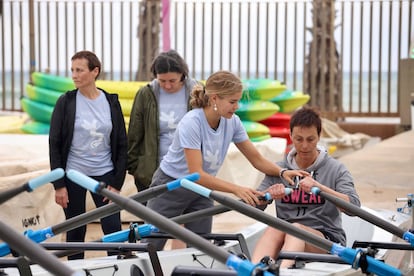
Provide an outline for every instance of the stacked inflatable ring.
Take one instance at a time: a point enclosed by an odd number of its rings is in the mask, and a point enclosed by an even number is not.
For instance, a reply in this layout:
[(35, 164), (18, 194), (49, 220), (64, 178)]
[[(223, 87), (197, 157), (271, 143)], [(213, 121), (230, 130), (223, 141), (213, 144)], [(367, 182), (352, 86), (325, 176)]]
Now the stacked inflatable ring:
[[(289, 122), (290, 118), (288, 113), (296, 109), (304, 104), (309, 100), (309, 96), (300, 92), (287, 90), (284, 84), (276, 80), (261, 78), (263, 79), (253, 79), (243, 80), (245, 85), (245, 89), (236, 114), (240, 117), (249, 136), (252, 141), (259, 141), (273, 137), (280, 137), (289, 139)], [(31, 120), (22, 125), (22, 131), (26, 133), (35, 134), (48, 134), (50, 127), (50, 121), (54, 106), (58, 98), (67, 91), (76, 89), (71, 78), (39, 72), (34, 72), (31, 76), (31, 83), (27, 84), (26, 89), (26, 96), (21, 99), (22, 110), (27, 113)], [(109, 92), (118, 94), (125, 120), (127, 126), (129, 122), (129, 118), (134, 98), (139, 89), (149, 82), (126, 81), (96, 80), (96, 86)]]

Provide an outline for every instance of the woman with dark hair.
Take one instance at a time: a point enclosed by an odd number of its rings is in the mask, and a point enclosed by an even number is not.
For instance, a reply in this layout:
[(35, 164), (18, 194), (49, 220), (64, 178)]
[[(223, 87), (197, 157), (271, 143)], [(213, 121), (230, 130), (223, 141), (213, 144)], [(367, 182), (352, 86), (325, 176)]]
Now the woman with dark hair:
[[(95, 54), (89, 51), (80, 51), (73, 56), (71, 65), (72, 77), (76, 89), (65, 93), (58, 99), (53, 112), (50, 125), (49, 142), (50, 165), (52, 170), (56, 168), (74, 169), (101, 182), (107, 183), (110, 190), (119, 192), (123, 185), (126, 173), (127, 155), (127, 140), (124, 119), (117, 94), (110, 94), (103, 90), (96, 87), (96, 81), (101, 71), (101, 63)], [(66, 219), (72, 218), (85, 212), (86, 190), (65, 177), (54, 182), (55, 194), (55, 201), (64, 208)], [(121, 230), (121, 221), (119, 212), (101, 219), (103, 233), (107, 234)], [(83, 242), (86, 234), (86, 225), (67, 232), (67, 242)], [(94, 202), (97, 207), (107, 204), (108, 200), (100, 195), (91, 193)], [(67, 257), (70, 259), (84, 258), (84, 252)]]
[(171, 50), (160, 54), (152, 61), (151, 70), (154, 80), (139, 90), (135, 97), (130, 116), (130, 120), (128, 130), (128, 173), (134, 176), (135, 184), (138, 191), (146, 190), (149, 186), (154, 172), (171, 144), (172, 138), (178, 123), (184, 115), (190, 108), (189, 102), (191, 90), (197, 82), (188, 76), (188, 66), (182, 57), (175, 50)]
[[(336, 243), (346, 246), (346, 236), (342, 227), (341, 210), (331, 202), (324, 200), (321, 196), (310, 193), (312, 186), (360, 207), (360, 200), (354, 186), (353, 179), (350, 173), (342, 163), (328, 155), (325, 149), (318, 145), (322, 128), (322, 122), (318, 110), (308, 107), (302, 107), (291, 116), (290, 125), (290, 133), (293, 147), (283, 161), (276, 164), (290, 170), (306, 170), (310, 175), (297, 180), (297, 184), (293, 187), (282, 178), (274, 175), (266, 175), (258, 190), (270, 193), (275, 200), (276, 212), (278, 218), (288, 221), (299, 228)], [(258, 241), (252, 257), (252, 262), (258, 262), (264, 257), (270, 257), (276, 259), (280, 251), (294, 251), (298, 252), (327, 253), (307, 242), (272, 227), (268, 227)], [(285, 268), (293, 265), (294, 260), (282, 260), (281, 267)], [(285, 186), (294, 188), (290, 195), (285, 196), (284, 192)]]

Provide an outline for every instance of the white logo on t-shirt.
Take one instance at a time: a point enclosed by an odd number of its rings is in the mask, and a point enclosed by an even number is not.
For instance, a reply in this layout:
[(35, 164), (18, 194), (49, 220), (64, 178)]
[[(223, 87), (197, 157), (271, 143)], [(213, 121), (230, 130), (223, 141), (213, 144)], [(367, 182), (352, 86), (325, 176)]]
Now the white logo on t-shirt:
[(216, 170), (220, 168), (220, 164), (218, 164), (219, 157), (219, 150), (216, 150), (214, 154), (210, 151), (207, 150), (206, 152), (205, 161), (211, 164), (209, 166), (211, 170)]

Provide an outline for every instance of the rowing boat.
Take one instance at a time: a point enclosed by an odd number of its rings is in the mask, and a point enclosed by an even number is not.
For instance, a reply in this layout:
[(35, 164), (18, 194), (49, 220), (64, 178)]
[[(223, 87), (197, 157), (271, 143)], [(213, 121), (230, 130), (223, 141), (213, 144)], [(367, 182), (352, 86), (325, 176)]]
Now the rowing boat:
[[(155, 254), (158, 259), (161, 268), (154, 267), (154, 252), (135, 252), (127, 258), (119, 259), (115, 256), (93, 258), (81, 260), (62, 261), (77, 271), (84, 271), (86, 275), (132, 275), (161, 275), (159, 269), (163, 275), (172, 275), (180, 267), (190, 267), (195, 271), (199, 269), (202, 270), (206, 267), (213, 271), (226, 271), (230, 273), (226, 266), (208, 255), (195, 248), (180, 249), (160, 251)], [(343, 263), (332, 255), (319, 254), (319, 260), (312, 254), (296, 253), (297, 269), (280, 269), (279, 275), (364, 275), (360, 269), (355, 270), (348, 264)], [(356, 241), (372, 241), (396, 243), (401, 241), (390, 233), (368, 222), (357, 217), (353, 217), (343, 214), (343, 225), (348, 238), (347, 246), (351, 246)], [(249, 256), (253, 249), (256, 242), (266, 227), (265, 223), (257, 222), (245, 228), (237, 235), (229, 235), (232, 239), (224, 242), (220, 247), (228, 251)], [(380, 249), (374, 257), (381, 260), (402, 270), (406, 276), (413, 271), (409, 266), (411, 251)], [(411, 216), (396, 211), (382, 210), (374, 210), (363, 208), (373, 214), (401, 228), (408, 228), (411, 224)], [(33, 276), (40, 276), (53, 275), (38, 265), (31, 265), (31, 272)], [(20, 275), (17, 268), (4, 268), (4, 275)], [(292, 254), (283, 251), (280, 257), (292, 258)], [(87, 249), (88, 246), (86, 242), (83, 248)]]
[[(408, 230), (412, 223), (412, 217), (401, 212), (375, 211), (354, 206), (345, 201), (317, 189), (312, 191), (355, 216), (342, 215), (343, 223), (348, 239), (348, 244), (344, 247), (293, 226), (289, 223), (241, 202), (196, 184), (199, 174), (193, 174), (160, 186), (152, 187), (129, 198), (108, 190), (104, 184), (74, 170), (70, 170), (64, 173), (69, 179), (94, 193), (98, 193), (110, 199), (113, 203), (65, 221), (59, 224), (36, 233), (30, 232), (25, 233), (30, 240), (25, 241), (9, 226), (0, 221), (0, 237), (7, 241), (0, 246), (1, 257), (12, 253), (13, 247), (40, 265), (31, 264), (21, 259), (0, 259), (0, 266), (5, 268), (2, 275), (21, 275), (20, 271), (25, 271), (24, 275), (52, 275), (59, 271), (57, 275), (94, 275), (90, 272), (99, 271), (98, 275), (157, 275), (237, 275), (255, 275), (258, 268), (263, 270), (263, 275), (344, 275), (361, 275), (367, 272), (384, 276), (393, 274), (398, 275), (406, 275), (413, 272), (411, 257), (414, 241), (414, 235)], [(220, 203), (207, 213), (202, 210), (204, 216), (232, 210), (239, 212), (258, 221), (238, 234), (222, 235), (210, 235), (203, 238), (178, 225), (192, 220), (183, 216), (168, 219), (138, 203), (145, 201), (150, 197), (178, 187), (184, 187)], [(71, 261), (60, 261), (32, 241), (42, 242), (48, 237), (73, 228), (92, 219), (119, 211), (121, 207), (153, 225), (131, 225), (131, 229), (108, 235), (98, 241), (91, 243), (59, 243), (53, 247), (51, 243), (42, 243), (44, 247), (51, 250), (62, 250), (76, 252), (80, 250), (118, 250), (123, 258), (113, 256)], [(283, 252), (277, 256), (281, 259), (295, 259), (295, 270), (277, 268), (277, 274), (269, 271), (264, 264), (251, 264), (249, 257), (258, 239), (268, 225), (279, 229), (324, 249), (333, 255), (292, 252)], [(125, 242), (138, 240), (143, 237), (155, 236), (164, 238), (177, 237), (193, 247), (183, 249), (155, 252), (151, 244), (141, 243), (137, 245)], [(56, 169), (21, 186), (15, 187), (1, 194), (0, 204), (25, 191), (30, 191), (64, 175), (63, 169)], [(196, 273), (174, 274), (177, 269), (187, 268)], [(31, 244), (42, 257), (38, 257), (27, 244)], [(200, 213), (195, 212), (187, 215), (195, 215), (192, 219), (202, 217)], [(158, 233), (158, 229), (163, 229), (167, 234)], [(203, 274), (196, 274), (200, 270), (208, 270)], [(361, 250), (365, 245), (369, 250)]]

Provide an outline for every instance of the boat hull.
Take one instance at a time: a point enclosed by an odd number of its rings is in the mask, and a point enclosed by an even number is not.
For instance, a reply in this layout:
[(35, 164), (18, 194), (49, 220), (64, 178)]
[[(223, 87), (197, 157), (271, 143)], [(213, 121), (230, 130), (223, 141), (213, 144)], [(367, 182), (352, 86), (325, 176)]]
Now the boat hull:
[[(135, 258), (122, 259), (118, 259), (114, 256), (87, 259), (83, 260), (63, 261), (76, 271), (89, 271), (91, 275), (109, 276), (114, 274), (116, 269), (116, 275), (130, 275), (132, 267), (140, 269), (143, 275), (150, 276), (155, 275), (148, 252), (134, 254)], [(227, 269), (225, 265), (221, 263), (202, 252), (194, 248), (181, 249), (158, 252), (158, 256), (162, 269), (164, 275), (170, 275), (177, 266), (190, 266), (196, 269), (206, 267), (213, 269)], [(351, 217), (343, 214), (343, 223), (348, 239), (347, 247), (352, 247), (354, 240), (365, 240), (387, 242), (402, 242), (398, 238), (374, 225), (357, 217)], [(279, 275), (311, 276), (344, 275), (366, 275), (359, 270), (355, 270), (349, 264), (333, 263), (318, 261), (307, 262), (303, 267), (295, 269), (281, 269)], [(257, 222), (245, 228), (240, 232), (243, 236), (249, 252), (243, 252), (237, 240), (226, 241), (221, 247), (236, 254), (242, 253), (249, 256), (262, 233), (267, 226), (261, 222)], [(412, 269), (409, 265), (411, 251), (393, 250), (380, 249), (374, 258), (383, 260), (388, 264), (392, 265), (402, 270), (405, 275), (409, 275)], [(375, 211), (364, 207), (364, 209), (401, 228), (409, 228), (412, 222), (410, 216), (396, 211), (383, 210)], [(52, 275), (38, 265), (31, 265), (32, 276), (41, 276)], [(9, 275), (20, 275), (16, 268), (8, 268), (3, 271)]]

